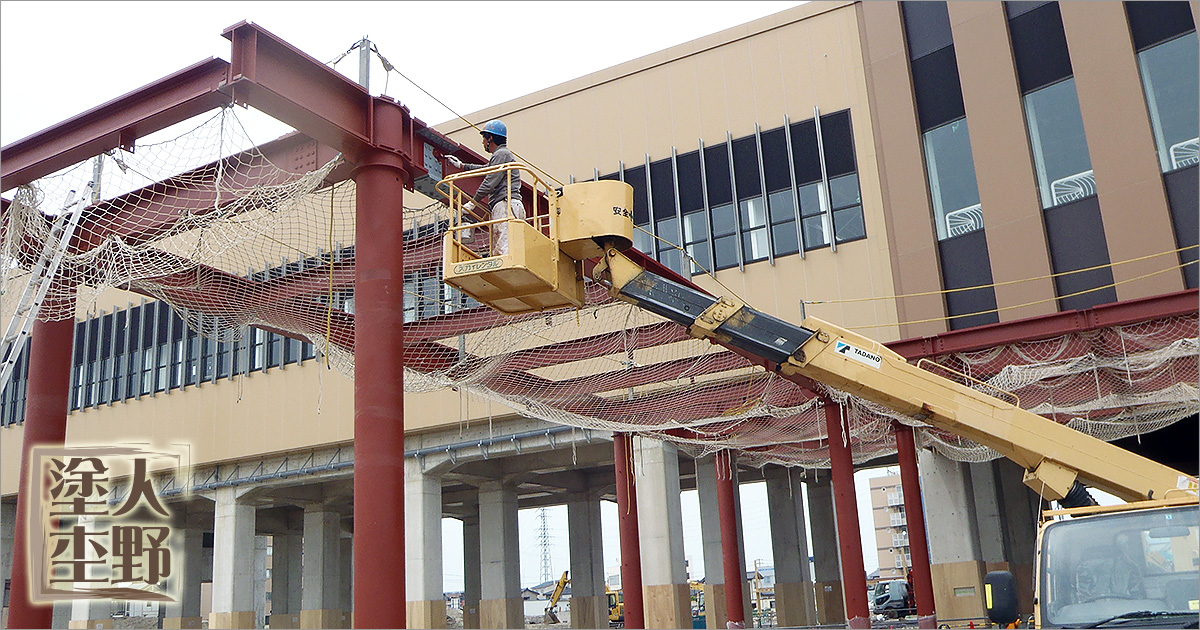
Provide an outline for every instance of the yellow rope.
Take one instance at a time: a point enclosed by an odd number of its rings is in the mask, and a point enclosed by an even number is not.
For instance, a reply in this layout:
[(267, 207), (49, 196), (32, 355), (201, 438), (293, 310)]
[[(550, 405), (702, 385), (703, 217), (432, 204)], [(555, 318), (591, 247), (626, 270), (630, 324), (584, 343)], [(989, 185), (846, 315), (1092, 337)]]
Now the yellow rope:
[(879, 324), (867, 326), (847, 327), (851, 330), (858, 330), (874, 328), (945, 321), (953, 319), (995, 313), (1002, 311), (1012, 310), (1052, 302), (1104, 289), (1118, 286), (1182, 268), (1196, 263), (1185, 263), (1125, 280), (1091, 288), (1064, 295), (1011, 306), (1002, 307), (971, 313), (919, 320), (904, 321), (893, 324)]
[(333, 238), (335, 219), (335, 211), (336, 205), (335, 194), (336, 186), (331, 186), (331, 206), (329, 230), (329, 270), (330, 268), (327, 302), (327, 316), (325, 342), (325, 351), (324, 356), (326, 367), (330, 368), (330, 358), (332, 327), (332, 314), (334, 297), (333, 293), (334, 279), (334, 242)]
[(811, 300), (801, 300), (805, 304), (811, 305), (822, 304), (834, 304), (863, 302), (883, 300), (896, 300), (904, 298), (946, 294), (968, 291), (984, 288), (1005, 286), (1027, 282), (1049, 279), (1132, 263), (1198, 248), (1198, 245), (1192, 245), (1113, 263), (1109, 263), (1081, 269), (1063, 272), (1042, 276), (960, 288), (886, 296), (815, 301)]

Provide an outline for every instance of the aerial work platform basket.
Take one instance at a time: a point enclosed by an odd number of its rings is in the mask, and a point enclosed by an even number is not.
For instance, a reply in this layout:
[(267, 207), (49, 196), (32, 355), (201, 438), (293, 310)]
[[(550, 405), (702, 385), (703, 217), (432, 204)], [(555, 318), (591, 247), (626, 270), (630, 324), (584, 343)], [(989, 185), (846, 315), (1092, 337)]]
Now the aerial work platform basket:
[[(603, 254), (597, 239), (618, 243), (625, 247), (632, 243), (632, 188), (619, 181), (584, 182), (552, 189), (529, 166), (519, 161), (450, 175), (438, 183), (438, 190), (447, 197), (450, 213), (450, 226), (444, 238), (443, 267), (444, 281), (490, 307), (510, 315), (568, 306), (583, 307), (585, 300), (582, 261)], [(510, 181), (519, 171), (522, 182), (530, 185), (533, 195), (525, 194), (523, 217), (512, 213), (513, 199), (487, 200), (492, 207), (501, 206), (495, 216), (471, 195), (481, 179), (492, 173), (502, 173)]]

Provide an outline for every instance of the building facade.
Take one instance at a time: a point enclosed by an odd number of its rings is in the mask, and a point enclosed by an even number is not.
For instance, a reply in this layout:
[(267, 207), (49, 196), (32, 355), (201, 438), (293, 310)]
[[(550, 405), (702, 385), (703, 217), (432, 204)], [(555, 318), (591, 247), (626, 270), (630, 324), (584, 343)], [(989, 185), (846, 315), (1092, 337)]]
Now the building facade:
[(905, 579), (912, 564), (912, 556), (909, 544), (908, 526), (904, 510), (904, 499), (900, 475), (889, 475), (869, 479), (869, 489), (879, 570), (879, 579)]

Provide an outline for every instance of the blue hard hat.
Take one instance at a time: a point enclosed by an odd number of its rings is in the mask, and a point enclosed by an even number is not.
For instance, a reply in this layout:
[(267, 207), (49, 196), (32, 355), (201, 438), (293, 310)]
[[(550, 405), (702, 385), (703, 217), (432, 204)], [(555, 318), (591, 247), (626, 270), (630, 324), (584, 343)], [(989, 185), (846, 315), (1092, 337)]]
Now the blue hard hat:
[(482, 129), (482, 133), (486, 133), (505, 138), (507, 138), (507, 129), (505, 124), (499, 120), (491, 120), (484, 125)]

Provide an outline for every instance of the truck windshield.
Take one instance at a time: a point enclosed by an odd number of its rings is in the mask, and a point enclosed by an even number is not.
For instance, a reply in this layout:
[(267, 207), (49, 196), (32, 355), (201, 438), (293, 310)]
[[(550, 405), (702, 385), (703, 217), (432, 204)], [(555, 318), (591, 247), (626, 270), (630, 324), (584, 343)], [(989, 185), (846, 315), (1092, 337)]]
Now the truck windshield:
[[(1040, 596), (1043, 624), (1047, 626), (1083, 626), (1132, 612), (1180, 612), (1200, 615), (1200, 539), (1198, 535), (1200, 512), (1194, 507), (1175, 507), (1106, 514), (1060, 521), (1047, 525), (1042, 537), (1042, 560), (1045, 573), (1041, 577)], [(1170, 625), (1179, 623), (1177, 617)]]

